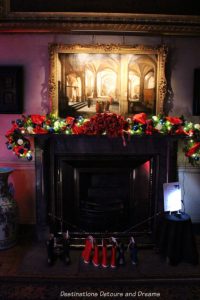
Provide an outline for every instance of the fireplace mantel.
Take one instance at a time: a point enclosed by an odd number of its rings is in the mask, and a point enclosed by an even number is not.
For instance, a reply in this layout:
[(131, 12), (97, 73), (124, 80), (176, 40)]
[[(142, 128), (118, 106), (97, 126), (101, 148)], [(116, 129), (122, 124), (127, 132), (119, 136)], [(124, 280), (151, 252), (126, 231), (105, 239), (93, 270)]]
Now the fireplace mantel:
[(46, 238), (48, 229), (48, 213), (52, 211), (49, 210), (49, 194), (45, 191), (50, 188), (51, 189), (50, 194), (54, 193), (54, 177), (57, 157), (67, 155), (74, 157), (79, 156), (87, 157), (94, 156), (100, 157), (104, 155), (112, 157), (116, 155), (120, 156), (122, 160), (131, 155), (135, 159), (140, 156), (151, 156), (157, 162), (154, 166), (154, 179), (156, 183), (156, 190), (154, 190), (155, 204), (155, 214), (163, 210), (163, 183), (170, 181), (175, 181), (177, 178), (176, 167), (177, 145), (177, 138), (173, 137), (159, 136), (134, 136), (127, 140), (126, 146), (123, 146), (123, 142), (121, 137), (116, 138), (112, 138), (105, 136), (79, 136), (73, 135), (69, 136), (60, 134), (60, 135), (52, 134), (54, 135), (39, 135), (35, 136), (35, 154), (36, 176), (36, 223), (37, 237), (40, 241)]

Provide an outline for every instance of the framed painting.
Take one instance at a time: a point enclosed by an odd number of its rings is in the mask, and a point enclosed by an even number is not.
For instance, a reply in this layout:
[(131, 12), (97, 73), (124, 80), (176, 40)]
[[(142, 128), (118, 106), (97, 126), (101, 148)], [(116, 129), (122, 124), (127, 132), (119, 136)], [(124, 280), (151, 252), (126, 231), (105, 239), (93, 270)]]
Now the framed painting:
[[(96, 32), (110, 34), (135, 34), (135, 33), (164, 36), (168, 35), (193, 36), (199, 35), (200, 29), (198, 16), (200, 11), (198, 1), (185, 1), (175, 0), (171, 1), (161, 0), (157, 1), (153, 0), (128, 0), (124, 1), (106, 0), (58, 0), (45, 1), (37, 0), (32, 1), (28, 0), (0, 0), (0, 29), (3, 33), (8, 32), (22, 33), (27, 32), (37, 32), (68, 33), (83, 34), (83, 32), (93, 34)], [(172, 22), (173, 26), (169, 26)]]
[(21, 66), (0, 66), (0, 113), (9, 114), (21, 114), (23, 109), (23, 67)]
[(193, 115), (196, 116), (200, 116), (200, 89), (199, 85), (200, 81), (200, 68), (196, 68), (194, 71), (194, 80), (193, 97)]
[(165, 66), (167, 53), (167, 49), (163, 46), (159, 47), (135, 46), (113, 45), (95, 44), (97, 45), (77, 45), (49, 44), (50, 68), (49, 91), (52, 107), (52, 112), (62, 117), (69, 115), (75, 116), (80, 115), (87, 117), (99, 112), (113, 112), (127, 116), (133, 114), (143, 112), (150, 114), (157, 114), (163, 112), (163, 105), (166, 92)]
[(23, 13), (23, 16), (27, 16), (29, 14), (33, 14), (39, 16), (41, 16), (42, 13), (52, 18), (52, 13), (59, 15), (77, 13), (84, 12), (88, 14), (97, 12), (101, 14), (104, 13), (121, 13), (150, 14), (154, 14), (158, 13), (162, 15), (185, 15), (183, 16), (192, 15), (198, 15), (199, 11), (199, 7), (197, 2), (193, 0), (189, 2), (187, 1), (182, 1), (182, 6), (180, 6), (180, 0), (168, 1), (164, 0), (160, 0), (155, 2), (155, 0), (140, 0), (139, 2), (136, 0), (127, 0), (123, 3), (112, 0), (107, 1), (105, 0), (100, 1), (98, 0), (84, 0), (86, 1), (78, 0), (66, 0), (58, 0), (45, 1), (37, 0), (32, 1), (16, 0), (0, 0), (6, 2), (9, 12), (17, 14)]

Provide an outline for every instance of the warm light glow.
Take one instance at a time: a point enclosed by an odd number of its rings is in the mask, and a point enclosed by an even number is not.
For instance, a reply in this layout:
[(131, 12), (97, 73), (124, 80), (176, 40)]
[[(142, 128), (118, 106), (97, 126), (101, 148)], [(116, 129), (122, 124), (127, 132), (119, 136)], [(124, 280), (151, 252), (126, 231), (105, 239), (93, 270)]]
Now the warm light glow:
[(112, 96), (115, 98), (116, 93), (117, 77), (116, 73), (112, 70), (108, 69), (104, 69), (104, 70), (98, 73), (97, 76), (97, 86), (98, 96), (101, 97), (108, 96)]
[(181, 190), (179, 182), (173, 182), (171, 183), (165, 183), (163, 184), (164, 194), (164, 211), (168, 211), (170, 212), (177, 211), (181, 210), (182, 206), (181, 201)]
[(85, 53), (79, 53), (81, 54), (77, 54), (78, 60), (83, 63), (84, 62), (85, 62), (88, 57), (89, 54)]

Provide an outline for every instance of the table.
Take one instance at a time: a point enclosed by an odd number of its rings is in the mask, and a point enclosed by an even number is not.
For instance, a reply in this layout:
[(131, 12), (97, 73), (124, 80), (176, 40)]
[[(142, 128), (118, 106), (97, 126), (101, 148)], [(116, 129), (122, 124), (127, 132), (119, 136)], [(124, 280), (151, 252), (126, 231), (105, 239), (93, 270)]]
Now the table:
[(195, 239), (193, 233), (191, 219), (189, 215), (185, 213), (178, 214), (174, 213), (172, 214), (165, 214), (162, 219), (160, 225), (161, 227), (158, 246), (160, 254), (168, 260), (171, 265), (176, 265), (182, 261), (187, 262), (193, 264), (198, 264), (198, 254), (196, 246)]

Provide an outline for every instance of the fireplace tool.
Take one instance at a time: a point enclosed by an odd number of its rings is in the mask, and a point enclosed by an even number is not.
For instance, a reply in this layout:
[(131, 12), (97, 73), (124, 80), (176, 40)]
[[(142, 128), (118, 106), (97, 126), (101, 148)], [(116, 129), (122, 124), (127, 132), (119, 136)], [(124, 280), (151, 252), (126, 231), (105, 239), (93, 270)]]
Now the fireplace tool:
[(47, 249), (48, 260), (47, 261), (49, 265), (52, 265), (56, 259), (56, 257), (60, 257), (65, 263), (67, 265), (71, 262), (70, 255), (70, 236), (68, 230), (64, 231), (63, 230), (63, 219), (51, 214), (48, 215), (55, 220), (58, 220), (60, 224), (60, 231), (59, 231), (55, 233), (50, 232), (49, 237), (46, 243)]

